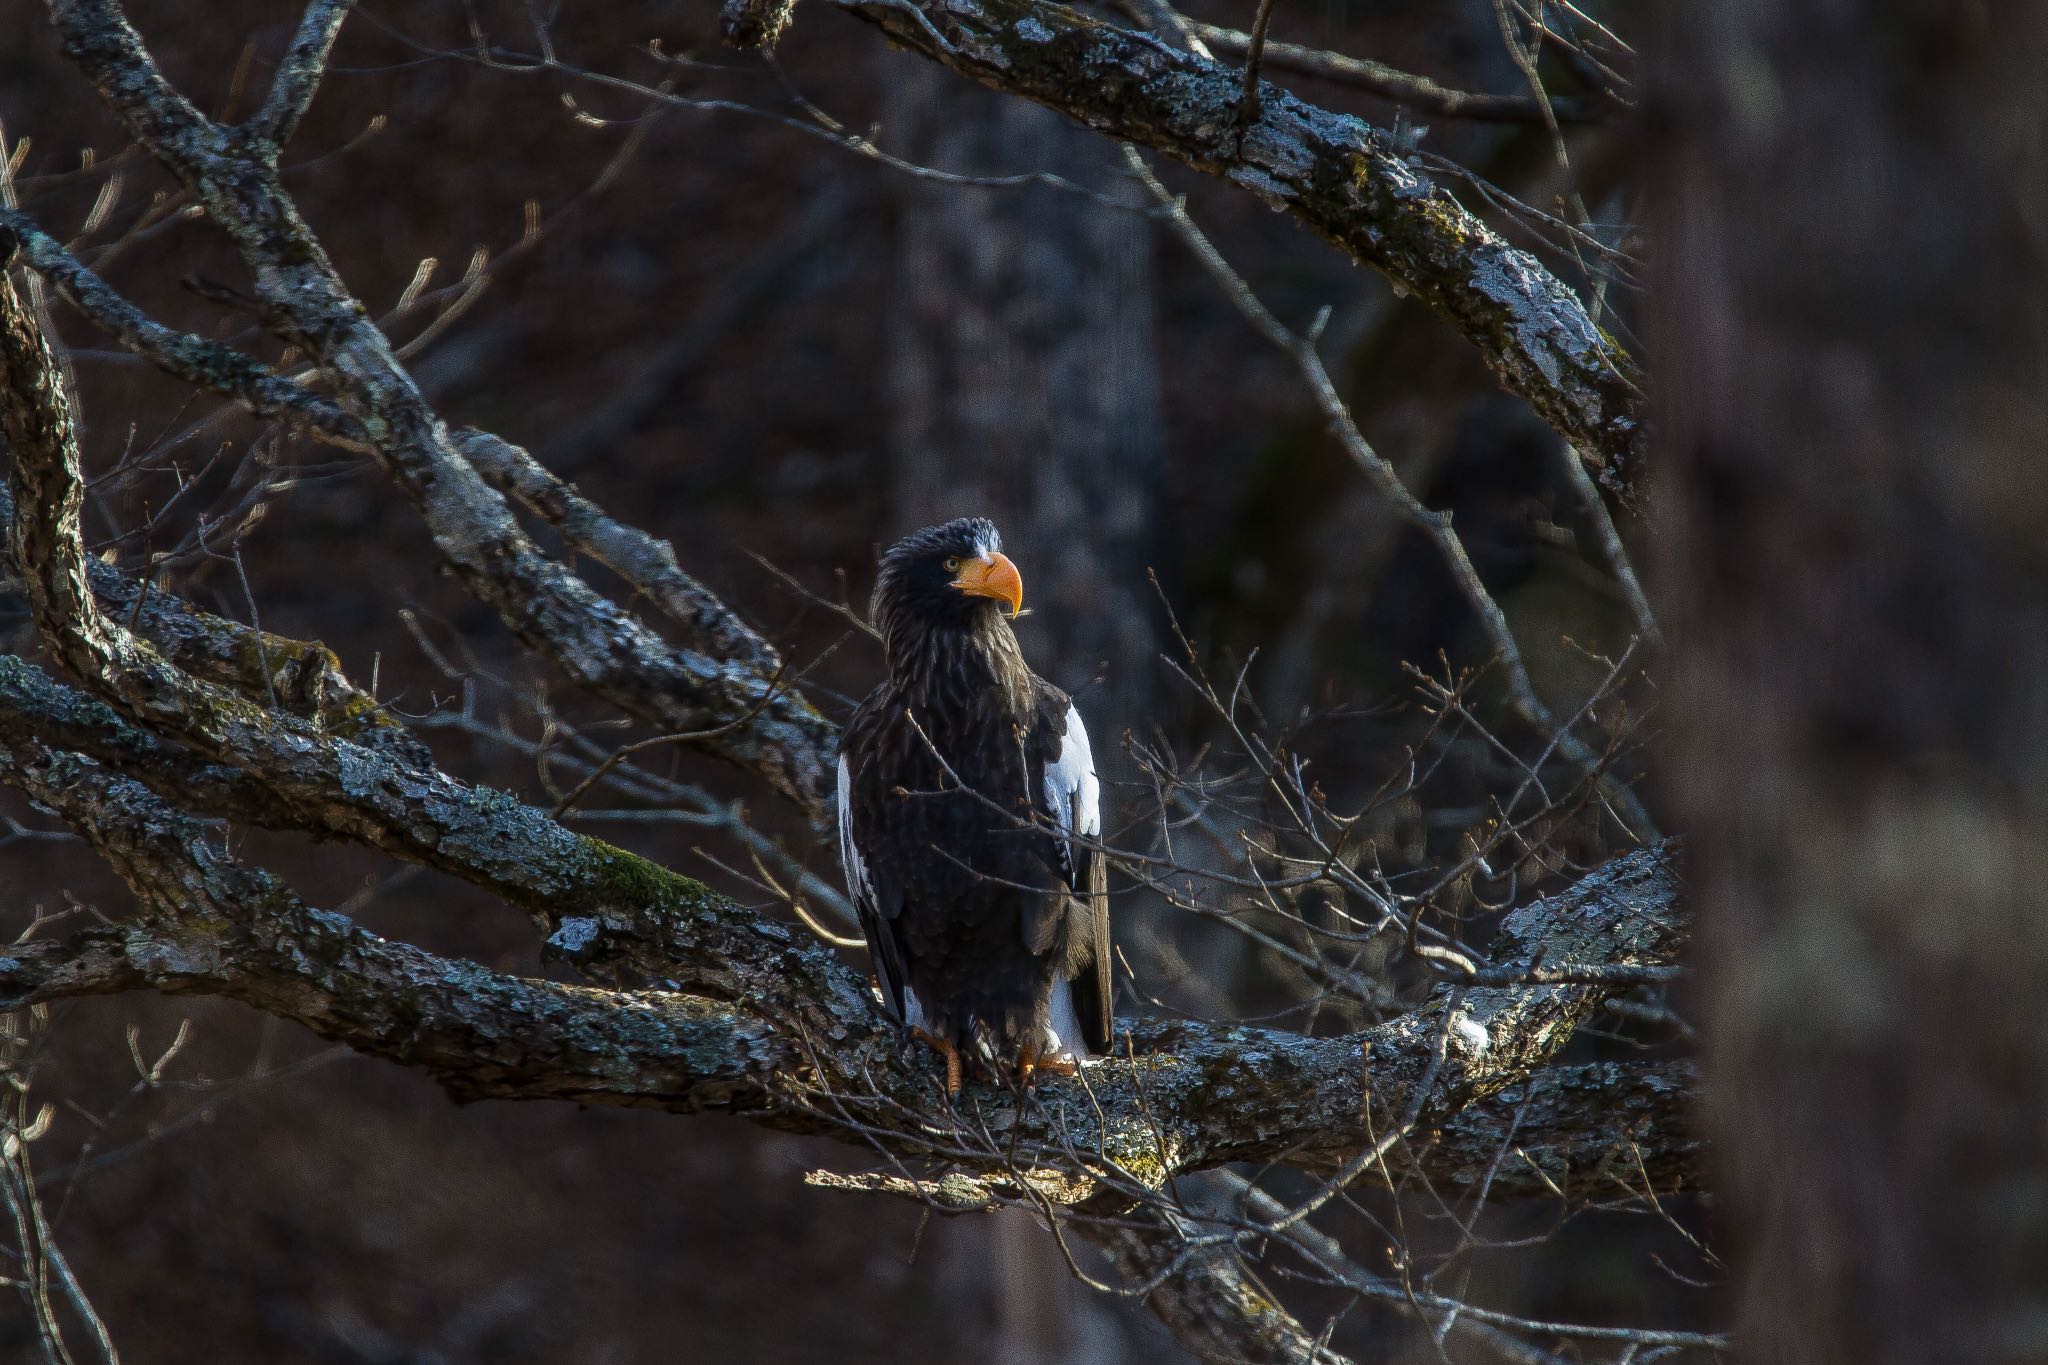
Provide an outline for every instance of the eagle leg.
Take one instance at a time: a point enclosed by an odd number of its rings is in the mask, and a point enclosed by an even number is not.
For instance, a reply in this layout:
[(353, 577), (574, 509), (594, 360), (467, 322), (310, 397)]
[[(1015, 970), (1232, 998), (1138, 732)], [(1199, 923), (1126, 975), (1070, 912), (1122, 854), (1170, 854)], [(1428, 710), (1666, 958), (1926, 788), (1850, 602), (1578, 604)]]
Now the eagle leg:
[(950, 1039), (941, 1039), (920, 1026), (911, 1029), (911, 1034), (941, 1054), (945, 1061), (946, 1073), (946, 1088), (949, 1099), (958, 1099), (962, 1086), (963, 1072), (961, 1056), (957, 1047)]
[(1015, 1068), (1020, 1091), (1032, 1088), (1034, 1074), (1044, 1072), (1064, 1076), (1072, 1076), (1078, 1073), (1078, 1064), (1069, 1056), (1043, 1053), (1035, 1042), (1027, 1042), (1020, 1048)]

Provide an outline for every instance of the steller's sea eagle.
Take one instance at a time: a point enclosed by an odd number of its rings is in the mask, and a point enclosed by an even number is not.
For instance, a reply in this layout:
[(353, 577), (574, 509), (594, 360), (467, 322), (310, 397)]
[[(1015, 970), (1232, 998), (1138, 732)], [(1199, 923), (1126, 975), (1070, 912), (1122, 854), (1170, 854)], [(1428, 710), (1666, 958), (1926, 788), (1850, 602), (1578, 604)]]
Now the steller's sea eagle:
[(870, 614), (884, 642), (889, 677), (863, 701), (844, 731), (836, 770), (841, 858), (886, 1005), (903, 1026), (943, 1054), (949, 1095), (959, 1093), (963, 1056), (1006, 1069), (1025, 1087), (1036, 1069), (1071, 1075), (1083, 1058), (1109, 1050), (1111, 989), (1106, 871), (1099, 839), (1098, 784), (1085, 726), (1067, 694), (1031, 673), (1007, 618), (1021, 609), (1022, 581), (987, 519), (963, 518), (913, 533), (882, 557)]

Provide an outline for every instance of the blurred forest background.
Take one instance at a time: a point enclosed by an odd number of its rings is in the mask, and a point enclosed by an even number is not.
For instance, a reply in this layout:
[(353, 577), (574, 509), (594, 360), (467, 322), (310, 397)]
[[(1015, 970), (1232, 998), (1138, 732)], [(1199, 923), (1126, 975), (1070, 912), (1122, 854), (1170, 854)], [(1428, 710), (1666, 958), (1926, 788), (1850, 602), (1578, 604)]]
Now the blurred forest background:
[[(1222, 678), (1250, 659), (1249, 694), (1332, 792), (1371, 793), (1421, 731), (1410, 664), (1444, 677), (1492, 655), (1434, 549), (1374, 493), (1330, 434), (1298, 372), (1154, 217), (1110, 141), (886, 46), (831, 13), (802, 14), (772, 61), (719, 48), (711, 5), (426, 4), (358, 7), (285, 166), (290, 191), (442, 413), (517, 440), (603, 506), (673, 542), (682, 562), (782, 647), (835, 720), (879, 677), (880, 653), (828, 604), (863, 606), (877, 549), (907, 529), (969, 511), (995, 517), (1027, 583), (1026, 649), (1039, 671), (1081, 696), (1118, 810), (1144, 805), (1130, 740), (1192, 758), (1215, 738), (1215, 720), (1181, 676), (1167, 609)], [(926, 1221), (913, 1207), (806, 1188), (799, 1173), (859, 1153), (739, 1123), (557, 1105), (451, 1104), (429, 1078), (350, 1054), (233, 1004), (130, 996), (58, 1007), (35, 1083), (59, 1108), (38, 1153), (57, 1237), (130, 1362), (786, 1361), (1169, 1361), (1182, 1352), (1140, 1307), (1075, 1286), (1051, 1243), (1021, 1218)], [(58, 314), (82, 402), (89, 475), (151, 448), (164, 474), (130, 483), (89, 531), (130, 564), (171, 549), (163, 581), (217, 613), (327, 645), (415, 722), (447, 768), (545, 803), (568, 784), (546, 755), (643, 737), (558, 686), (461, 587), (421, 572), (435, 551), (374, 467), (237, 415), (194, 424), (191, 393)], [(1244, 279), (1294, 328), (1330, 309), (1321, 352), (1370, 437), (1427, 505), (1448, 509), (1553, 709), (1575, 712), (1638, 631), (1549, 429), (1488, 376), (1473, 348), (1370, 272), (1230, 185), (1175, 172), (1165, 177)], [(30, 0), (0, 0), (0, 108), (22, 203), (139, 303), (172, 324), (232, 337), (211, 281), (241, 280), (240, 266), (97, 105)], [(1486, 1299), (1519, 1312), (1708, 1327), (1721, 1311), (1714, 1270), (1643, 1211), (1579, 1217), (1540, 1249), (1474, 1258)], [(1631, 120), (1567, 123), (1571, 178), (1544, 123), (1418, 116), (1340, 82), (1268, 72), (1326, 107), (1356, 112), (1547, 210), (1576, 194), (1611, 247), (1633, 215)], [(508, 970), (547, 974), (528, 928), (474, 891), (343, 848), (248, 831), (237, 838), (306, 893), (392, 936)], [(1493, 0), (1309, 0), (1279, 7), (1273, 37), (1384, 61), (1470, 91), (1527, 92)], [(838, 884), (831, 853), (757, 783), (680, 752), (654, 765), (705, 800), (587, 800), (582, 826), (756, 900), (724, 813), (732, 801), (822, 881)], [(129, 9), (169, 77), (209, 113), (234, 118), (258, 100), (299, 8), (277, 0), (139, 1)], [(1134, 902), (1119, 935), (1152, 1008), (1252, 1018), (1290, 998), (1273, 965), (1224, 928)], [(0, 915), (124, 903), (125, 891), (88, 851), (9, 793), (0, 856)], [(1417, 859), (1467, 826), (1501, 778), (1473, 751), (1383, 813), (1387, 856)], [(533, 74), (466, 58), (482, 40), (533, 51), (540, 11), (563, 70)], [(1584, 862), (1598, 861), (1619, 830), (1594, 814), (1556, 831)], [(1244, 29), (1248, 3), (1197, 0), (1192, 17)], [(0, 1312), (0, 1353), (27, 1359), (30, 1324)], [(1590, 295), (1607, 277), (1553, 252), (1549, 264)], [(819, 113), (887, 155), (819, 134)], [(1587, 1036), (1575, 1056), (1641, 1045)], [(1369, 1344), (1371, 1315), (1355, 1310), (1344, 1331)], [(673, 93), (658, 106), (611, 75)], [(178, 1039), (156, 1085), (137, 1080)]]

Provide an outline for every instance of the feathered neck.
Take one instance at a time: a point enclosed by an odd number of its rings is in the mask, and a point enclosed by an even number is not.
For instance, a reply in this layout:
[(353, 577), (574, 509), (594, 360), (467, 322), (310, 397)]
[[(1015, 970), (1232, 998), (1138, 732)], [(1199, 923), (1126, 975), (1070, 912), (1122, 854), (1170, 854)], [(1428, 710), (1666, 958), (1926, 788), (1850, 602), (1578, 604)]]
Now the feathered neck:
[(937, 621), (889, 603), (879, 620), (891, 681), (901, 694), (920, 709), (952, 714), (995, 705), (1006, 712), (1022, 714), (1029, 705), (1032, 677), (1010, 624), (995, 610), (977, 610), (964, 620)]

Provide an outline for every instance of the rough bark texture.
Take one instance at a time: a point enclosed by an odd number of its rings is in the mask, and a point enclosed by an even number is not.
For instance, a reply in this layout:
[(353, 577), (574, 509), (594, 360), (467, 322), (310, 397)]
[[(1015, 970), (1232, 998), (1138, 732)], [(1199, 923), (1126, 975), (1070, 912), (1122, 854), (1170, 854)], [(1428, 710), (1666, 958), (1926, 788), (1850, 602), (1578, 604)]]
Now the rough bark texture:
[(2048, 294), (2048, 90), (2037, 73), (2048, 30), (2042, 6), (1717, 3), (1674, 6), (1655, 45), (1664, 100), (1653, 286), (1669, 502), (1661, 512), (1681, 650), (1670, 759), (1699, 889), (1707, 1093), (1744, 1280), (1743, 1355), (1761, 1365), (2048, 1358), (2048, 1037), (2039, 1015), (2048, 969), (2048, 544), (2047, 413), (2048, 333), (2039, 301)]
[(1635, 364), (1589, 317), (1574, 294), (1527, 253), (1512, 248), (1398, 153), (1389, 139), (1360, 120), (1317, 108), (1272, 85), (1262, 85), (1258, 119), (1241, 123), (1242, 73), (1137, 32), (1098, 22), (1045, 0), (960, 0), (944, 5), (907, 0), (835, 0), (846, 10), (878, 26), (898, 43), (993, 88), (1033, 100), (1108, 135), (1159, 151), (1199, 170), (1229, 179), (1303, 222), (1428, 305), (1475, 345), (1499, 379), (1598, 464), (1610, 481), (1626, 481), (1640, 468), (1644, 434)]
[[(7, 1004), (143, 987), (231, 995), (367, 1051), (428, 1066), (459, 1096), (562, 1096), (676, 1108), (735, 1107), (802, 1131), (839, 1131), (903, 1156), (961, 1160), (1068, 1202), (1114, 1188), (1155, 1189), (1176, 1174), (1236, 1160), (1280, 1159), (1314, 1168), (1333, 1168), (1370, 1139), (1368, 1112), (1413, 1113), (1430, 1128), (1537, 1070), (1612, 988), (1597, 983), (1446, 988), (1421, 1010), (1351, 1038), (1312, 1039), (1259, 1029), (1166, 1025), (1132, 1030), (1130, 1064), (1042, 1090), (1042, 1104), (934, 1139), (927, 1117), (932, 1076), (897, 1050), (863, 983), (826, 951), (674, 874), (560, 825), (505, 795), (466, 788), (401, 746), (368, 746), (194, 676), (99, 609), (78, 528), (79, 461), (54, 356), (12, 285), (0, 280), (0, 403), (15, 489), (10, 546), (47, 642), (108, 705), (82, 698), (15, 659), (0, 671), (0, 776), (70, 822), (98, 846), (151, 911), (142, 920), (24, 947), (5, 962)], [(672, 993), (627, 996), (510, 978), (373, 938), (342, 917), (308, 909), (267, 874), (227, 858), (194, 816), (170, 807), (151, 785), (199, 813), (351, 838), (487, 886), (535, 915), (561, 955), (611, 979), (650, 982)], [(1664, 963), (1681, 941), (1670, 852), (1646, 849), (1507, 917), (1495, 961), (1542, 961), (1550, 971)], [(134, 616), (192, 627), (200, 614), (167, 610)], [(195, 649), (187, 639), (182, 652), (211, 659), (236, 648)]]

